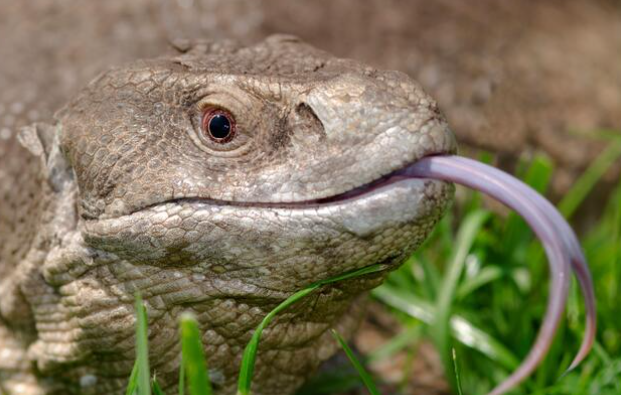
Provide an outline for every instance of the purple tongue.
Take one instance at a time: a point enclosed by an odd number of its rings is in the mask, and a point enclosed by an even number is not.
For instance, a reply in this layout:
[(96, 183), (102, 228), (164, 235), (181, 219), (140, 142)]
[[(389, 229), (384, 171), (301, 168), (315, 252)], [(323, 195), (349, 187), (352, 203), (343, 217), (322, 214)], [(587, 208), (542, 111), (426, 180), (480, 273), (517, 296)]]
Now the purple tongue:
[(575, 233), (552, 204), (527, 185), (513, 177), (497, 169), (473, 160), (457, 156), (435, 156), (423, 158), (399, 173), (411, 177), (436, 179), (458, 183), (488, 194), (514, 210), (522, 216), (542, 242), (548, 259), (552, 276), (552, 281), (546, 314), (536, 340), (526, 358), (514, 373), (492, 391), (488, 395), (501, 395), (518, 384), (531, 374), (548, 352), (563, 314), (569, 287), (569, 270), (571, 265), (578, 279), (584, 295), (586, 310), (586, 329), (581, 347), (569, 369), (571, 370), (585, 358), (592, 347), (596, 330), (595, 297), (590, 272)]

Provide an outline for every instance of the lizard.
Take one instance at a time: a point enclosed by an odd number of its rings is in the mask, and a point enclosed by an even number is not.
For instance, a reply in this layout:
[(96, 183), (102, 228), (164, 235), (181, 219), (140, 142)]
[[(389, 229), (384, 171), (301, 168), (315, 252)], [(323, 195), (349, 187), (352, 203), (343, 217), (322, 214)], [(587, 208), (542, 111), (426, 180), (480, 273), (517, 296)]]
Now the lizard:
[(149, 315), (150, 362), (165, 391), (176, 384), (181, 354), (177, 336), (179, 315), (189, 310), (198, 318), (210, 376), (217, 394), (233, 394), (243, 348), (263, 316), (293, 293), (313, 282), (378, 263), (380, 272), (324, 287), (282, 313), (263, 333), (252, 388), (254, 394), (291, 394), (338, 349), (329, 329), (333, 328), (349, 338), (364, 315), (366, 292), (376, 286), (423, 242), (452, 201), (453, 185), (442, 181), (399, 177), (400, 170), (428, 155), (455, 153), (456, 141), (436, 103), (417, 83), (401, 72), (379, 70), (353, 60), (337, 58), (288, 35), (276, 35), (248, 47), (231, 41), (176, 41), (175, 53), (114, 67), (99, 75), (48, 120), (37, 122), (0, 141), (0, 389), (5, 394), (123, 394), (135, 357), (133, 299), (140, 291)]

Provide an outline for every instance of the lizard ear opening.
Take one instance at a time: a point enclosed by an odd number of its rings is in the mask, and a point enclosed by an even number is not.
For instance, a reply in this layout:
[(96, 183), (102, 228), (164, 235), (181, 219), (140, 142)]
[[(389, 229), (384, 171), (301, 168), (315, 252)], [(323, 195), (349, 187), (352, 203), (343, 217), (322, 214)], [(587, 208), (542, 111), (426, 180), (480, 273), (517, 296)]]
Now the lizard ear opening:
[(65, 181), (72, 179), (72, 174), (69, 164), (60, 149), (59, 138), (60, 132), (60, 125), (51, 125), (43, 123), (35, 123), (23, 128), (18, 135), (18, 139), (22, 146), (23, 146), (35, 156), (40, 156), (44, 174), (55, 192), (62, 191)]

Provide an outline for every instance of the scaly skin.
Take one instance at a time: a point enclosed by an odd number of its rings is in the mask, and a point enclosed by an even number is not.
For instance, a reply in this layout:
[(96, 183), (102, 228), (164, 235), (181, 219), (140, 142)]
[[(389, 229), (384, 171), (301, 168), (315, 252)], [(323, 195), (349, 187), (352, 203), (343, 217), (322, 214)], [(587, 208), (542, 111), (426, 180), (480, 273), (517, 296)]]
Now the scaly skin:
[[(234, 394), (242, 351), (262, 317), (288, 296), (312, 282), (376, 263), (384, 265), (383, 272), (324, 288), (282, 313), (263, 335), (253, 383), (253, 394), (292, 394), (337, 348), (328, 330), (333, 327), (349, 337), (362, 317), (365, 291), (378, 285), (389, 270), (396, 268), (425, 238), (444, 211), (453, 193), (450, 184), (426, 180), (399, 180), (351, 197), (341, 195), (379, 179), (427, 155), (454, 151), (455, 142), (435, 104), (417, 84), (401, 73), (376, 70), (350, 60), (338, 59), (287, 36), (275, 36), (250, 48), (231, 43), (183, 43), (177, 55), (133, 63), (102, 74), (57, 114), (54, 123), (34, 125), (21, 131), (19, 147), (14, 137), (0, 141), (0, 191), (4, 202), (0, 208), (0, 388), (7, 393), (122, 394), (134, 361), (134, 292), (141, 291), (149, 313), (151, 364), (165, 390), (174, 387), (179, 363), (177, 320), (183, 311), (192, 311), (199, 319), (210, 372), (218, 394)], [(201, 135), (200, 116), (209, 105), (227, 109), (237, 119), (237, 133), (231, 142), (221, 145)]]

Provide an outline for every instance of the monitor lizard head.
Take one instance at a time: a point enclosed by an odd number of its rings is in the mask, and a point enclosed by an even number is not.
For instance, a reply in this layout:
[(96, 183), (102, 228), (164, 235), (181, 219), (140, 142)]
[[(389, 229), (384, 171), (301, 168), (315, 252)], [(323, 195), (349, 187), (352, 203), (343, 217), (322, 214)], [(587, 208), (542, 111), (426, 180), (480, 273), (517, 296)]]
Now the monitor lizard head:
[[(45, 259), (42, 281), (59, 296), (54, 317), (67, 323), (63, 326), (44, 325), (31, 354), (43, 373), (54, 371), (58, 364), (71, 364), (74, 378), (86, 374), (107, 378), (111, 390), (121, 389), (133, 366), (133, 294), (139, 290), (146, 302), (151, 322), (152, 363), (165, 385), (172, 384), (178, 367), (177, 320), (180, 313), (191, 309), (199, 319), (211, 373), (222, 394), (232, 392), (244, 345), (263, 316), (292, 293), (314, 282), (370, 265), (381, 264), (386, 271), (323, 288), (281, 315), (265, 333), (254, 382), (256, 393), (289, 393), (337, 348), (328, 331), (334, 326), (346, 335), (352, 332), (360, 316), (360, 299), (365, 291), (379, 284), (389, 270), (397, 267), (424, 240), (443, 213), (452, 197), (453, 187), (445, 182), (401, 178), (400, 171), (424, 156), (454, 152), (455, 141), (435, 103), (418, 84), (400, 72), (378, 70), (354, 61), (336, 58), (288, 36), (276, 36), (249, 48), (232, 43), (179, 43), (176, 55), (131, 63), (100, 75), (58, 114), (51, 151), (64, 159), (76, 215)], [(71, 334), (59, 335), (70, 326)]]

